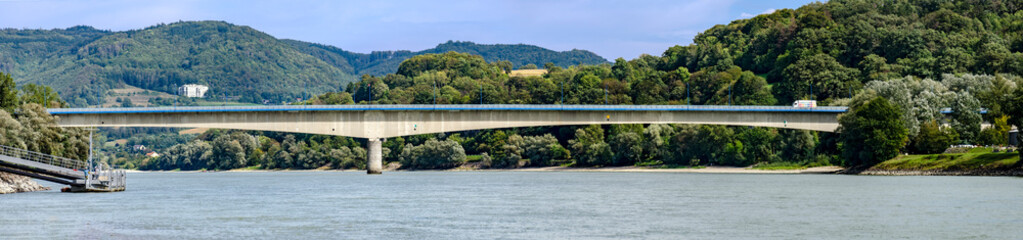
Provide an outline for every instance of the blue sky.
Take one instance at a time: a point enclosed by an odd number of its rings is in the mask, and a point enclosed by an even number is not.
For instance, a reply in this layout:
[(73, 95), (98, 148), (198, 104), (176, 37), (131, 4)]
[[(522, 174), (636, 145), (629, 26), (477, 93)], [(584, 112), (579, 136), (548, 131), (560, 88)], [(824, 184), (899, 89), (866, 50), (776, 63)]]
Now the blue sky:
[(670, 46), (689, 44), (697, 33), (712, 26), (783, 8), (795, 8), (814, 1), (806, 0), (699, 0), (683, 1), (661, 0), (640, 1), (542, 0), (498, 1), (452, 0), (412, 1), (369, 0), (355, 1), (313, 1), (305, 0), (283, 1), (251, 0), (198, 1), (188, 0), (107, 0), (85, 1), (59, 0), (0, 0), (0, 28), (48, 29), (84, 25), (110, 30), (127, 30), (183, 20), (221, 20), (240, 25), (247, 25), (277, 37), (327, 44), (351, 51), (366, 53), (375, 50), (420, 50), (430, 48), (448, 40), (474, 41), (478, 43), (531, 44), (560, 51), (576, 48), (589, 50), (609, 59), (620, 57), (631, 59), (643, 54), (659, 55)]

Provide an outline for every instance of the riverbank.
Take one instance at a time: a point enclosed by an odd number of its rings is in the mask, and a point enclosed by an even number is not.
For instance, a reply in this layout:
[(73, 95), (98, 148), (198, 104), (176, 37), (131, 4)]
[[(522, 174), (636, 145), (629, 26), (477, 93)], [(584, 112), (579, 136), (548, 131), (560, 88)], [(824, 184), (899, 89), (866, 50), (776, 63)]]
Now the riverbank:
[[(830, 166), (801, 169), (779, 170), (769, 170), (755, 169), (748, 167), (738, 167), (714, 166), (695, 168), (662, 168), (630, 166), (612, 167), (589, 168), (567, 167), (531, 167), (507, 169), (486, 169), (462, 167), (449, 169), (429, 170), (410, 170), (400, 169), (396, 166), (390, 166), (384, 170), (388, 172), (421, 171), (447, 171), (451, 172), (472, 171), (504, 171), (527, 172), (663, 172), (706, 173), (761, 174), (828, 174), (837, 173), (845, 169), (837, 166)], [(314, 172), (333, 171), (348, 172), (352, 171), (363, 172), (366, 170), (347, 169), (343, 170), (332, 169), (277, 170), (242, 168), (223, 171), (206, 171), (209, 172)], [(150, 171), (128, 170), (128, 172), (138, 173), (143, 172), (204, 172), (202, 171)]]
[[(837, 173), (845, 168), (834, 166), (818, 167), (803, 169), (781, 170), (767, 170), (755, 169), (748, 167), (739, 167), (711, 166), (699, 168), (657, 168), (629, 166), (624, 166), (620, 167), (583, 168), (567, 167), (546, 167), (526, 168), (508, 169), (504, 171), (548, 172), (553, 171), (578, 172), (672, 172), (695, 173), (722, 173), (745, 174), (824, 174)], [(501, 171), (503, 170), (481, 170), (484, 171)], [(454, 171), (460, 171), (456, 169)]]
[(968, 153), (948, 154), (908, 155), (903, 155), (876, 165), (863, 171), (856, 173), (862, 175), (885, 175), (900, 176), (915, 175), (938, 176), (1023, 176), (1023, 169), (1019, 164), (1019, 153), (992, 152), (981, 149), (977, 151), (972, 151)]
[[(759, 169), (751, 167), (738, 167), (714, 166), (691, 168), (665, 168), (653, 166), (631, 166), (591, 168), (585, 167), (533, 167), (506, 169), (483, 169), (477, 163), (471, 162), (455, 168), (439, 170), (411, 170), (415, 171), (516, 171), (539, 172), (664, 172), (691, 173), (758, 174), (841, 174), (864, 175), (909, 176), (1023, 176), (1023, 168), (1017, 165), (1019, 157), (1016, 153), (998, 153), (987, 151), (976, 151), (968, 153), (954, 154), (902, 155), (862, 171), (849, 171), (843, 167), (833, 166), (816, 167), (801, 169)], [(302, 170), (269, 170), (256, 167), (226, 170), (226, 172), (297, 172), (320, 171), (352, 171), (361, 172), (366, 171), (353, 169), (339, 170), (326, 168)], [(407, 171), (400, 168), (400, 164), (392, 163), (385, 165), (384, 172)], [(146, 172), (135, 170), (129, 170), (129, 172)], [(176, 172), (174, 171), (159, 171), (163, 172)], [(184, 172), (197, 172), (195, 171), (180, 171)]]

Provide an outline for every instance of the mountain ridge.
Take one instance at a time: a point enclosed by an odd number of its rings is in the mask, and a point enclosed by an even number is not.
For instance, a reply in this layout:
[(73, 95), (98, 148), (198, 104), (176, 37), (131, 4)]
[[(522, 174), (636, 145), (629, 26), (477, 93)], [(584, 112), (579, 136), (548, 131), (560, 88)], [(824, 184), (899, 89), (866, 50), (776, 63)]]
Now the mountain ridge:
[[(510, 61), (515, 68), (530, 64), (541, 66), (549, 62), (561, 67), (565, 67), (582, 64), (595, 65), (611, 62), (594, 53), (586, 50), (574, 49), (567, 51), (555, 51), (534, 45), (522, 44), (480, 44), (469, 41), (458, 41), (450, 40), (431, 48), (419, 51), (399, 50), (373, 51), (369, 53), (361, 53), (349, 51), (330, 45), (290, 39), (282, 39), (283, 41), (312, 55), (319, 56), (329, 62), (339, 62), (337, 58), (344, 58), (344, 65), (338, 66), (343, 68), (347, 67), (353, 69), (358, 75), (367, 74), (377, 76), (395, 72), (402, 61), (413, 56), (428, 54), (438, 54), (452, 51), (483, 56), (487, 62)], [(519, 53), (531, 53), (531, 55)]]
[(521, 44), (476, 44), (471, 42), (449, 41), (434, 48), (416, 52), (403, 50), (362, 53), (349, 52), (338, 47), (289, 39), (280, 39), (248, 26), (232, 24), (224, 21), (181, 21), (167, 24), (159, 24), (140, 29), (121, 31), (100, 30), (89, 26), (75, 26), (63, 29), (0, 29), (0, 71), (10, 73), (19, 84), (33, 83), (51, 86), (73, 106), (84, 106), (100, 104), (110, 89), (122, 88), (128, 85), (159, 92), (174, 92), (175, 86), (194, 83), (211, 85), (209, 95), (246, 102), (258, 103), (264, 100), (287, 101), (326, 92), (339, 90), (363, 74), (382, 75), (395, 72), (401, 61), (417, 55), (458, 51), (482, 55), (489, 61), (507, 60), (518, 66), (529, 64), (542, 65), (548, 61), (560, 66), (608, 63), (605, 59), (589, 51), (577, 50), (559, 52), (536, 46)]

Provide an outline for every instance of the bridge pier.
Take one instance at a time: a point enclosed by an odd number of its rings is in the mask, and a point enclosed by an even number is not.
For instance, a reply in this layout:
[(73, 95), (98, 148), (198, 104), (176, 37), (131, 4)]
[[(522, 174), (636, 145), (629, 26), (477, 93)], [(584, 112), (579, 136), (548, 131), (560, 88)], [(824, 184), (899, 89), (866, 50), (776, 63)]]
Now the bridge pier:
[(368, 140), (367, 157), (367, 174), (382, 174), (382, 139), (371, 138)]

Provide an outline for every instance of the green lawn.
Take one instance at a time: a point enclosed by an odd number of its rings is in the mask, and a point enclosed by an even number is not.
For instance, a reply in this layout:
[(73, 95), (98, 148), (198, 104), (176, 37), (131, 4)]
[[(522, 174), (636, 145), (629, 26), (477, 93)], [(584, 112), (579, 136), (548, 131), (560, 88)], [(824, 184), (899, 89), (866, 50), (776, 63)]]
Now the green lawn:
[(903, 155), (881, 163), (872, 167), (873, 169), (886, 170), (949, 170), (953, 171), (962, 170), (993, 170), (1008, 169), (1019, 160), (1018, 153), (994, 153), (989, 149), (982, 149), (978, 148), (972, 150), (968, 153), (956, 154)]

